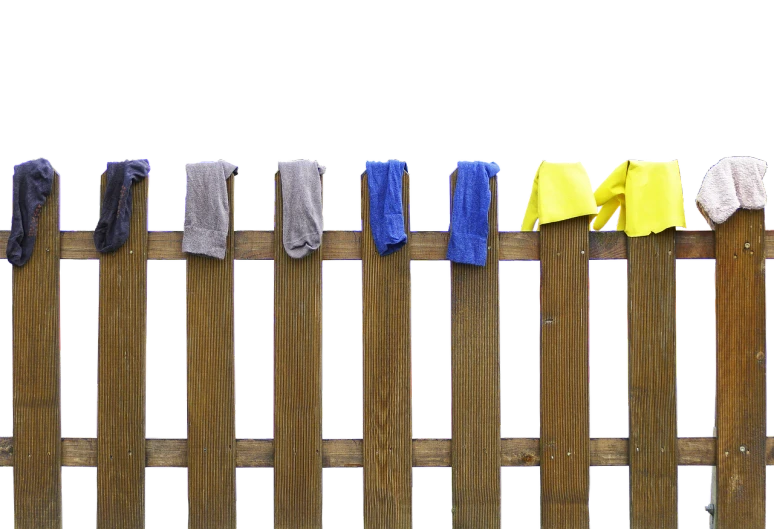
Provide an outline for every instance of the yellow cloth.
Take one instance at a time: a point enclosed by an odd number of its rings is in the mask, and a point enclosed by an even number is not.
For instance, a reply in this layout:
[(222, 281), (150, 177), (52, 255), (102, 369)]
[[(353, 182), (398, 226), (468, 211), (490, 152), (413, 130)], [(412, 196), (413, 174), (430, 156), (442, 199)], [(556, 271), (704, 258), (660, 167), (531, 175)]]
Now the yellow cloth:
[(522, 225), (522, 231), (532, 231), (537, 219), (539, 225), (555, 222), (586, 215), (595, 215), (597, 210), (589, 178), (581, 163), (551, 163), (543, 161), (539, 167), (533, 182), (532, 193)]
[(602, 206), (593, 224), (595, 230), (601, 229), (620, 206), (619, 219), (617, 229), (625, 231), (629, 237), (642, 236), (660, 232), (670, 227), (686, 227), (685, 220), (682, 189), (679, 168), (677, 160), (669, 162), (646, 162), (630, 160), (617, 167), (609, 177), (599, 186), (594, 195), (597, 205)]

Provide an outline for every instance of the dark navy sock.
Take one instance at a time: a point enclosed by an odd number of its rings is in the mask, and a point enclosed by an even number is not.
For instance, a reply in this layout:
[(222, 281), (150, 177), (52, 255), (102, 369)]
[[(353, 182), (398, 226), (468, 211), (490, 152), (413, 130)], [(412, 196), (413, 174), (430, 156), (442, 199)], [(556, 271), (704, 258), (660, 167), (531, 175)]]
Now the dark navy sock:
[(101, 209), (100, 218), (94, 233), (94, 241), (97, 251), (105, 253), (115, 251), (123, 245), (128, 239), (132, 212), (132, 184), (147, 177), (150, 169), (147, 159), (118, 162), (110, 162), (107, 166), (107, 183)]
[(41, 211), (44, 204), (51, 191), (53, 180), (54, 171), (50, 163), (43, 158), (23, 163), (14, 167), (13, 186), (13, 209), (11, 229), (6, 252), (9, 262), (17, 266), (22, 266), (29, 260), (32, 254), (38, 230), (38, 224)]

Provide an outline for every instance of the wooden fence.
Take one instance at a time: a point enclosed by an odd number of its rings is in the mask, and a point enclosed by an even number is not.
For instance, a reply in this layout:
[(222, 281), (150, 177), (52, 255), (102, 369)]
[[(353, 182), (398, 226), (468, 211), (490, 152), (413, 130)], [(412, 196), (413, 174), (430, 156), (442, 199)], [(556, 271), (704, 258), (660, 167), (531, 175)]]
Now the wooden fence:
[[(487, 267), (451, 264), (452, 439), (412, 439), (411, 422), (410, 260), (445, 260), (447, 232), (409, 232), (408, 177), (405, 173), (403, 193), (408, 245), (387, 258), (378, 256), (370, 233), (367, 176), (362, 179), (362, 232), (325, 232), (321, 249), (301, 261), (288, 258), (282, 246), (281, 184), (277, 174), (275, 231), (233, 231), (234, 176), (228, 180), (232, 220), (224, 261), (181, 252), (182, 232), (147, 232), (148, 179), (136, 184), (130, 240), (115, 253), (100, 256), (94, 248), (91, 232), (59, 232), (59, 176), (41, 215), (36, 249), (27, 265), (13, 270), (13, 438), (0, 438), (0, 466), (13, 466), (16, 528), (61, 528), (61, 466), (97, 466), (99, 528), (143, 528), (145, 467), (188, 467), (189, 528), (236, 527), (236, 467), (274, 467), (274, 519), (276, 528), (319, 528), (322, 523), (322, 467), (364, 467), (364, 520), (367, 528), (411, 528), (412, 467), (451, 467), (454, 528), (500, 528), (500, 466), (540, 466), (542, 528), (588, 528), (589, 466), (629, 466), (631, 528), (677, 528), (677, 465), (716, 465), (715, 528), (764, 528), (765, 466), (774, 463), (774, 438), (766, 438), (764, 267), (774, 232), (764, 232), (764, 211), (740, 211), (715, 231), (674, 231), (629, 240), (622, 232), (589, 232), (585, 217), (544, 225), (539, 233), (497, 231), (497, 179), (491, 179), (492, 199)], [(146, 260), (187, 260), (188, 439), (145, 439)], [(364, 439), (321, 439), (321, 260), (362, 260)], [(677, 438), (675, 359), (675, 259), (716, 259), (717, 369), (716, 438)], [(540, 260), (540, 438), (500, 438), (498, 260)], [(589, 439), (588, 338), (588, 259), (628, 259), (629, 439)], [(234, 396), (234, 259), (275, 260), (274, 439), (236, 439)], [(59, 259), (100, 259), (98, 438), (60, 438), (59, 353)], [(0, 247), (4, 247), (9, 232), (0, 232)]]

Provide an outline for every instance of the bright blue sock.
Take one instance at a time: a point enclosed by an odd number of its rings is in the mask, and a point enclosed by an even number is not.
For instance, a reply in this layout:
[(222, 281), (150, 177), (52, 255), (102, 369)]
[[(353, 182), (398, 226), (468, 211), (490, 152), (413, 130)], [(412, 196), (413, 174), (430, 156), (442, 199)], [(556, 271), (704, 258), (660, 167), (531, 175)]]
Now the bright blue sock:
[(386, 162), (367, 162), (366, 166), (369, 195), (370, 225), (375, 245), (380, 255), (385, 256), (395, 252), (405, 245), (407, 240), (404, 224), (402, 194), (403, 174), (406, 169), (406, 164), (397, 160), (390, 160)]

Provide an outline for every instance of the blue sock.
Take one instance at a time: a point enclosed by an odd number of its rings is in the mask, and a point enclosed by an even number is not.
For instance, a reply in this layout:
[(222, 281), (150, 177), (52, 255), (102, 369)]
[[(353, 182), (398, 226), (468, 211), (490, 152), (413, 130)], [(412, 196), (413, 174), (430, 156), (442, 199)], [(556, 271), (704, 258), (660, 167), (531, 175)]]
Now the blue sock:
[(53, 180), (54, 170), (48, 161), (42, 158), (14, 166), (13, 185), (13, 207), (11, 230), (7, 245), (6, 254), (10, 263), (17, 266), (22, 266), (31, 258), (38, 229), (38, 224), (41, 211), (44, 204), (51, 191)]
[(102, 253), (115, 251), (125, 243), (129, 236), (130, 223), (132, 212), (132, 184), (146, 178), (150, 169), (149, 162), (145, 159), (120, 162), (111, 162), (107, 164), (107, 181), (99, 220), (93, 236), (96, 249)]
[(454, 262), (482, 266), (486, 265), (487, 249), (487, 239), (489, 230), (488, 221), (488, 214), (491, 198), (489, 179), (497, 174), (500, 169), (496, 163), (472, 162), (458, 162), (457, 177), (452, 206), (449, 243), (447, 251), (447, 258)]
[(389, 160), (389, 162), (367, 162), (366, 167), (369, 191), (369, 197), (370, 225), (375, 245), (380, 255), (385, 256), (395, 252), (405, 245), (407, 240), (404, 223), (402, 196), (403, 174), (406, 169), (406, 164), (397, 160)]

